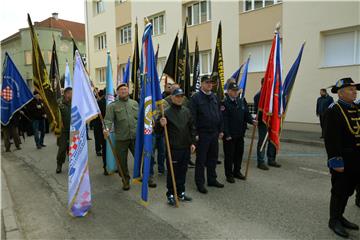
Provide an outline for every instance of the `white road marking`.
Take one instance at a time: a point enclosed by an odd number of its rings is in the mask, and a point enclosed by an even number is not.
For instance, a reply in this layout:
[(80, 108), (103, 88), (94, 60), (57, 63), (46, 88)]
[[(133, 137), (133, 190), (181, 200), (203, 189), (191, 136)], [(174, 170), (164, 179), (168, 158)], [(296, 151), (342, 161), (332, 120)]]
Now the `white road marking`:
[(327, 172), (323, 171), (310, 168), (303, 167), (299, 167), (300, 169), (305, 171), (317, 173), (322, 175), (326, 175), (328, 176), (330, 175), (329, 172)]

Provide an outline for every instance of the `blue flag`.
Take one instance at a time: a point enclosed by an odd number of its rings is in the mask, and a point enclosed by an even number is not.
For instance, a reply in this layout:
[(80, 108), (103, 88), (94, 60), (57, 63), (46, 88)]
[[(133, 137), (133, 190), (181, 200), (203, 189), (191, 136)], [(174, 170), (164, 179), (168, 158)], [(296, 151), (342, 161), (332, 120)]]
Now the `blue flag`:
[(295, 80), (298, 70), (300, 64), (305, 43), (303, 43), (297, 58), (289, 71), (285, 79), (283, 87), (283, 97), (284, 111), (286, 108), (288, 103), (289, 97), (291, 93)]
[(250, 57), (249, 57), (245, 65), (241, 80), (238, 85), (240, 90), (241, 89), (242, 89), (242, 93), (241, 98), (244, 98), (245, 96), (246, 85), (248, 72), (248, 68), (250, 59)]
[(10, 121), (14, 114), (18, 111), (25, 105), (33, 99), (33, 95), (13, 62), (7, 52), (5, 54), (4, 69), (2, 78), (1, 101), (1, 123), (4, 125), (8, 125)]
[(162, 98), (154, 53), (153, 45), (151, 36), (152, 30), (152, 26), (149, 22), (145, 28), (142, 40), (142, 46), (140, 66), (141, 72), (141, 81), (142, 89), (141, 87), (140, 105), (136, 135), (136, 137), (134, 171), (134, 179), (142, 178), (142, 186), (141, 199), (143, 204), (147, 206), (148, 196), (148, 182), (150, 175), (150, 166), (153, 144), (152, 140), (153, 126), (153, 121), (152, 117), (156, 109), (156, 104), (161, 104)]
[(224, 86), (224, 92), (227, 92), (228, 84), (229, 86), (229, 81), (230, 79), (234, 79), (238, 85), (240, 73), (242, 68), (244, 64), (243, 64), (238, 68), (240, 69), (238, 69), (232, 74), (231, 78), (227, 80)]
[(67, 59), (66, 62), (65, 74), (64, 89), (69, 88), (67, 87), (72, 87), (70, 72), (70, 70), (69, 65)]
[(123, 83), (125, 83), (129, 85), (130, 71), (130, 58), (129, 56), (125, 71), (123, 78)]
[[(113, 81), (112, 68), (111, 63), (110, 52), (107, 52), (107, 58), (106, 79), (106, 104), (108, 105), (114, 101), (114, 94)], [(117, 170), (117, 166), (112, 150), (108, 141), (107, 140), (106, 147), (106, 167), (108, 171), (108, 172), (112, 173), (116, 171)], [(114, 141), (115, 143), (115, 135), (113, 131), (113, 130), (110, 133), (109, 137), (113, 143)], [(111, 129), (114, 129), (113, 126)]]

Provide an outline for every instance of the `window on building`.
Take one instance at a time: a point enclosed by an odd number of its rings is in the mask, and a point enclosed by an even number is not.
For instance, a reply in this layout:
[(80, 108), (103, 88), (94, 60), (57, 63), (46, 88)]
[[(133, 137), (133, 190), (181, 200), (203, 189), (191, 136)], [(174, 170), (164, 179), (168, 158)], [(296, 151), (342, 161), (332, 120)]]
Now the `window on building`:
[(105, 2), (101, 0), (97, 0), (96, 3), (96, 14), (99, 14), (105, 11), (104, 3)]
[(201, 1), (196, 3), (190, 4), (192, 5), (187, 6), (187, 12), (188, 24), (189, 26), (194, 25), (195, 25), (206, 22), (211, 20), (211, 5), (210, 1), (206, 0), (207, 1)]
[(282, 2), (281, 0), (245, 0), (244, 3), (243, 9), (244, 11), (248, 11), (256, 9), (258, 9), (272, 5)]
[(25, 58), (25, 65), (31, 65), (32, 63), (32, 51), (26, 51), (24, 52)]
[(131, 41), (131, 24), (128, 25), (123, 27), (119, 29), (119, 43), (122, 44), (130, 43)]
[(242, 57), (243, 59), (247, 59), (249, 55), (251, 55), (251, 59), (249, 65), (248, 71), (251, 72), (262, 72), (266, 70), (268, 59), (271, 48), (271, 42), (265, 42), (267, 43), (256, 44), (252, 44), (243, 46), (242, 51)]
[[(212, 69), (211, 68), (212, 61), (211, 56), (211, 51), (202, 51), (200, 52), (199, 53), (199, 59), (200, 71), (200, 75), (211, 74)], [(194, 64), (195, 54), (193, 53), (191, 53), (189, 57), (190, 69), (190, 74), (193, 75), (194, 69)]]
[(166, 62), (166, 57), (161, 57), (163, 58), (158, 58), (157, 65), (157, 70), (159, 78), (161, 78)]
[(96, 49), (99, 50), (106, 49), (107, 45), (106, 38), (106, 34), (104, 33), (102, 34), (101, 34), (95, 37), (95, 39)]
[(154, 36), (162, 34), (166, 33), (165, 32), (165, 14), (163, 13), (155, 15), (147, 18), (149, 19), (149, 20), (153, 26), (153, 30), (152, 35)]
[(47, 56), (47, 63), (45, 64), (51, 64), (52, 52), (53, 51), (46, 51), (47, 55), (46, 58)]
[(102, 83), (106, 82), (106, 68), (104, 67), (100, 68), (96, 68), (95, 70), (96, 72), (95, 75), (96, 73), (96, 78), (99, 83)]
[(323, 58), (322, 65), (326, 67), (335, 66), (351, 65), (356, 64), (360, 64), (360, 30), (354, 30), (350, 31), (338, 33), (324, 34), (323, 37)]

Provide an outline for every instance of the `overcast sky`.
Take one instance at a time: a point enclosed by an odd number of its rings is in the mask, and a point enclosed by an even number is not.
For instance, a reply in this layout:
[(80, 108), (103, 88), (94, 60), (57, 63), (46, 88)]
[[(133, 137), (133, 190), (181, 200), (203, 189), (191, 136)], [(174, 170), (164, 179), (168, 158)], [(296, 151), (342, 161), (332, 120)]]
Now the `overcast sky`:
[(84, 0), (5, 0), (0, 2), (0, 41), (7, 37), (17, 32), (21, 28), (28, 27), (27, 18), (27, 13), (29, 13), (31, 17), (33, 23), (36, 21), (41, 21), (51, 16), (52, 13), (55, 12), (59, 13), (59, 18), (78, 22), (85, 23), (84, 4)]

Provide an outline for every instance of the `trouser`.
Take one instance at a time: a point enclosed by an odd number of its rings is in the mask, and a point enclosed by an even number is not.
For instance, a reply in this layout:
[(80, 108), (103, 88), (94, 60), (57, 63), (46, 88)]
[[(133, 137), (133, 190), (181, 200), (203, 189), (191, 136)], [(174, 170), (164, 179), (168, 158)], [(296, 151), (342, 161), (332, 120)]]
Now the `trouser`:
[(107, 142), (104, 137), (103, 133), (101, 132), (102, 133), (102, 137), (99, 139), (101, 146), (102, 158), (103, 164), (103, 168), (106, 169), (106, 148)]
[(244, 149), (244, 138), (242, 137), (236, 137), (229, 140), (225, 140), (225, 138), (223, 142), (224, 156), (224, 160), (225, 176), (228, 177), (233, 177), (234, 175), (238, 175), (240, 172), (242, 161)]
[(101, 122), (97, 122), (97, 119), (95, 119), (93, 124), (94, 130), (94, 135), (95, 149), (96, 153), (98, 153), (102, 151), (102, 139), (104, 138), (103, 134), (103, 130), (101, 124)]
[[(185, 192), (185, 187), (186, 175), (188, 167), (188, 164), (190, 160), (190, 145), (189, 148), (181, 149), (171, 149), (171, 153), (173, 166), (175, 180), (176, 184), (177, 192), (179, 194)], [(167, 196), (175, 194), (174, 193), (173, 184), (172, 180), (171, 171), (168, 171), (167, 174)], [(168, 157), (166, 162), (167, 166), (167, 169), (170, 169), (169, 164), (169, 160)]]
[[(153, 137), (153, 142), (154, 146), (152, 156), (152, 161), (154, 164), (155, 152), (156, 148), (157, 150), (157, 157), (158, 171), (159, 173), (163, 173), (165, 169), (164, 163), (165, 161), (165, 150), (164, 135), (162, 134), (155, 133)], [(153, 170), (152, 171), (153, 173)]]
[(44, 138), (45, 134), (45, 119), (42, 119), (38, 120), (33, 120), (32, 124), (33, 128), (34, 139), (37, 147), (43, 145)]
[(356, 199), (359, 199), (360, 201), (360, 183), (358, 183), (356, 187)]
[(330, 221), (334, 221), (338, 220), (343, 217), (344, 212), (349, 198), (354, 192), (356, 186), (360, 184), (359, 173), (341, 173), (331, 170), (331, 182), (332, 186), (331, 190), (330, 209)]
[(2, 126), (4, 139), (4, 143), (6, 150), (10, 150), (10, 138), (12, 137), (14, 141), (16, 147), (19, 147), (21, 142), (20, 139), (17, 126), (12, 125), (8, 125), (10, 126)]
[(66, 156), (68, 152), (69, 145), (69, 141), (70, 135), (69, 137), (69, 132), (62, 132), (60, 136), (57, 139), (58, 150), (57, 157), (57, 163), (58, 165), (62, 165), (65, 162)]
[(216, 166), (218, 158), (218, 135), (217, 131), (212, 133), (199, 133), (199, 139), (197, 145), (196, 157), (195, 174), (195, 182), (197, 186), (204, 185), (205, 181), (205, 176), (204, 172), (206, 166), (207, 174), (207, 180), (208, 184), (215, 182), (217, 177), (216, 170)]
[(320, 124), (322, 132), (321, 131), (322, 135), (320, 136), (324, 137), (324, 114), (320, 114), (319, 116)]
[[(267, 131), (268, 131), (266, 125), (260, 121), (259, 120), (258, 129), (258, 135), (257, 154), (257, 163), (260, 164), (264, 164), (265, 162), (265, 153), (266, 143), (262, 151), (260, 151), (262, 145), (266, 135)], [(267, 151), (266, 155), (267, 155), (268, 162), (275, 162), (276, 156), (276, 147), (271, 142), (267, 140)]]
[(125, 180), (127, 181), (130, 180), (130, 176), (129, 174), (127, 156), (128, 158), (128, 151), (129, 149), (132, 154), (134, 157), (135, 141), (136, 140), (126, 140), (122, 141), (120, 140), (116, 140), (116, 151), (118, 152), (120, 159), (120, 165), (123, 171)]

